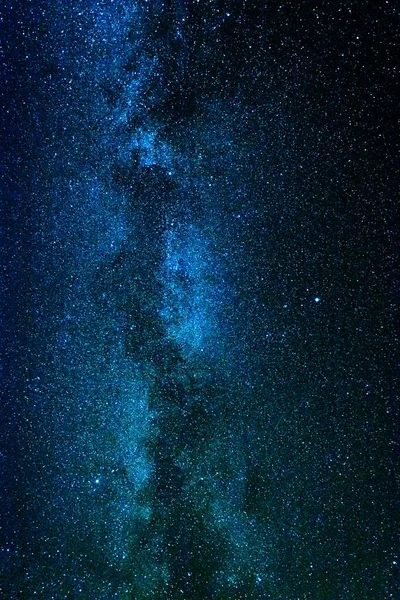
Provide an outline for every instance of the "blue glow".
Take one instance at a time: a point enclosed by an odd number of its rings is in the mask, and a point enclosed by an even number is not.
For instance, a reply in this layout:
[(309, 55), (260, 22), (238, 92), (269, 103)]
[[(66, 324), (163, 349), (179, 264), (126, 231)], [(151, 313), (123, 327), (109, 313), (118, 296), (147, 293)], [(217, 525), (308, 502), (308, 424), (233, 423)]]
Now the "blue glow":
[(218, 337), (219, 312), (223, 304), (222, 297), (223, 287), (220, 269), (210, 243), (206, 236), (198, 227), (191, 225), (182, 227), (178, 230), (170, 230), (167, 235), (167, 250), (164, 265), (163, 278), (165, 282), (164, 302), (160, 313), (165, 323), (170, 336), (176, 339), (180, 345), (190, 352), (213, 352), (221, 341)]

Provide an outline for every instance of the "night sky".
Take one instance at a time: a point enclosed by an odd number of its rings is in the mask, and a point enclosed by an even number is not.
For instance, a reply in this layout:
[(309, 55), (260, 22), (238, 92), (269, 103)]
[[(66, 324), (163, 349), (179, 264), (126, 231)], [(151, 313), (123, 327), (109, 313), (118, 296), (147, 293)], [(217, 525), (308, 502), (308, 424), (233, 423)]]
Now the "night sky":
[(400, 599), (398, 451), (400, 413), (397, 399), (399, 314), (398, 191), (398, 76), (399, 18), (397, 2), (389, 0), (282, 0), (3, 0), (1, 23), (1, 212), (0, 331), (1, 335), (0, 490), (0, 600), (396, 600)]

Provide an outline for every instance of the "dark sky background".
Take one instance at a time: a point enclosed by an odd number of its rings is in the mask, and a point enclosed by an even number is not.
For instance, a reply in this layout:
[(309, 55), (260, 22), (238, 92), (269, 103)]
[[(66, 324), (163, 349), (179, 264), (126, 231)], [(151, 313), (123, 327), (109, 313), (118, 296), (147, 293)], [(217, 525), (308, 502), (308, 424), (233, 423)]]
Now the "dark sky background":
[(399, 16), (395, 2), (334, 2), (102, 0), (3, 1), (1, 23), (1, 243), (0, 598), (4, 600), (399, 600), (397, 460), (399, 456), (398, 351), (398, 74)]

